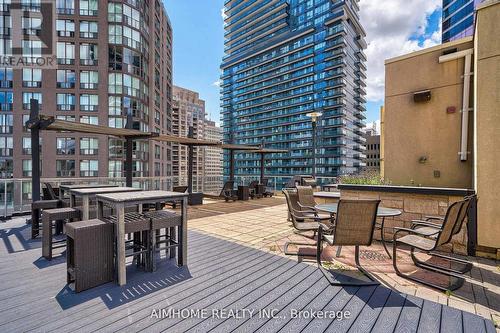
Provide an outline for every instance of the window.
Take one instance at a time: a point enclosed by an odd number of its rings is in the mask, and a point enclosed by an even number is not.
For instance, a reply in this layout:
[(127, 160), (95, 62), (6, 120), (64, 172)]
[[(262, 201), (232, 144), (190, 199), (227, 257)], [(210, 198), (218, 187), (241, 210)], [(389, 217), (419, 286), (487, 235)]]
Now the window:
[(23, 160), (23, 177), (31, 177), (31, 160)]
[(60, 111), (70, 111), (75, 110), (75, 94), (63, 93), (58, 93), (57, 95), (56, 93), (57, 101), (57, 110)]
[(0, 137), (0, 157), (9, 157), (13, 156), (13, 137)]
[(76, 80), (76, 76), (75, 71), (71, 70), (57, 70), (57, 88), (75, 88)]
[(64, 116), (58, 115), (57, 114), (56, 119), (67, 121), (73, 121), (74, 123), (75, 119), (75, 116)]
[(31, 155), (32, 151), (31, 146), (31, 138), (29, 137), (23, 137), (22, 146), (22, 153), (25, 155)]
[(97, 22), (93, 21), (80, 21), (80, 37), (83, 38), (97, 38), (98, 36), (98, 26)]
[(80, 64), (83, 65), (97, 65), (98, 63), (98, 48), (97, 44), (82, 43), (81, 45), (80, 43)]
[(74, 43), (66, 42), (57, 42), (57, 60), (58, 64), (62, 64), (73, 65), (75, 62), (75, 45)]
[(42, 42), (37, 40), (24, 40), (22, 41), (23, 49), (23, 57), (25, 62), (28, 63), (36, 63), (37, 59), (41, 57), (42, 47)]
[(92, 94), (81, 94), (80, 97), (80, 111), (97, 111), (98, 109), (98, 95)]
[(41, 1), (39, 0), (22, 0), (21, 2), (21, 6), (24, 11), (40, 12), (41, 10)]
[(40, 69), (36, 69), (24, 68), (23, 71), (23, 80), (22, 85), (23, 87), (34, 88), (40, 88), (42, 85), (42, 70)]
[(98, 151), (98, 144), (99, 142), (97, 138), (81, 138), (80, 141), (80, 154), (83, 155), (97, 155)]
[(75, 153), (75, 138), (71, 138), (63, 137), (61, 138), (57, 138), (56, 146), (57, 144), (56, 153), (59, 155), (74, 155)]
[(35, 99), (38, 100), (40, 108), (41, 108), (42, 104), (42, 95), (41, 93), (27, 92), (23, 92), (23, 109), (26, 110), (30, 110), (31, 106), (30, 108), (31, 99)]
[(124, 141), (119, 139), (109, 139), (109, 158), (123, 158), (124, 156)]
[(58, 14), (66, 14), (70, 15), (74, 14), (75, 10), (74, 11), (75, 6), (74, 4), (74, 0), (56, 0), (56, 10)]
[[(12, 68), (7, 68), (3, 67), (5, 68), (0, 68), (0, 88), (12, 88), (13, 86), (13, 72)], [(0, 52), (1, 55), (3, 53), (1, 52)]]
[(9, 91), (6, 92), (0, 91), (0, 111), (12, 111), (13, 107), (13, 92), (9, 92)]
[[(11, 35), (11, 31), (12, 23), (11, 16), (5, 15), (1, 16), (0, 17), (0, 36), (9, 36)], [(1, 6), (5, 4), (0, 3), (0, 11), (6, 7)], [(8, 9), (2, 11), (6, 12), (8, 12), (11, 10), (7, 8)]]
[(96, 116), (88, 116), (84, 115), (86, 116), (80, 116), (80, 123), (92, 124), (93, 125), (98, 125), (98, 117)]
[(80, 177), (97, 177), (98, 175), (98, 160), (81, 160), (80, 163)]
[(75, 175), (75, 164), (76, 166), (75, 160), (57, 160), (56, 163), (56, 173), (57, 177), (74, 177)]
[(75, 29), (75, 24), (73, 20), (58, 20), (60, 19), (56, 20), (56, 25), (57, 35), (61, 37), (74, 37)]
[(122, 177), (123, 175), (123, 162), (121, 161), (115, 161), (111, 160), (110, 162), (109, 160), (108, 176), (112, 178), (117, 177)]
[(80, 15), (87, 16), (97, 16), (98, 5), (98, 1), (96, 0), (80, 0), (80, 7), (79, 5), (80, 10), (79, 11)]
[(98, 85), (98, 72), (96, 71), (81, 71), (80, 74), (80, 88), (83, 89), (97, 89)]

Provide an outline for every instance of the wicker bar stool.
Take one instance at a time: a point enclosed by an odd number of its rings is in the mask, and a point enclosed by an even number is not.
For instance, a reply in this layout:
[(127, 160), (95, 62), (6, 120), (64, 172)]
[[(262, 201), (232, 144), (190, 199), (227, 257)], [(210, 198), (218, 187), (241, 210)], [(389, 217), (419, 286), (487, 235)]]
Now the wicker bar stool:
[(57, 225), (58, 221), (69, 222), (77, 221), (81, 219), (81, 213), (78, 209), (66, 207), (62, 208), (47, 209), (43, 210), (42, 215), (42, 256), (48, 260), (52, 260), (52, 253), (53, 249), (57, 248), (66, 247), (66, 239), (58, 240), (57, 241), (53, 239), (53, 227)]
[[(162, 250), (165, 250), (165, 253), (169, 252), (170, 258), (174, 258), (176, 254), (176, 249), (182, 246), (182, 217), (174, 212), (166, 210), (160, 210), (156, 211), (152, 211), (144, 213), (145, 216), (151, 219), (151, 231), (150, 235), (151, 243), (151, 266), (154, 271), (156, 268), (156, 254)], [(177, 255), (178, 264), (180, 265), (180, 257)], [(164, 234), (160, 234), (162, 230), (164, 230)]]
[[(150, 261), (151, 263), (150, 256), (151, 251), (150, 246), (150, 241), (151, 219), (142, 213), (134, 212), (125, 213), (125, 234), (129, 235), (129, 239), (125, 241), (126, 244), (125, 249), (127, 258), (133, 256), (138, 267), (142, 266), (149, 271), (151, 270)], [(117, 222), (115, 214), (104, 219), (114, 224)]]

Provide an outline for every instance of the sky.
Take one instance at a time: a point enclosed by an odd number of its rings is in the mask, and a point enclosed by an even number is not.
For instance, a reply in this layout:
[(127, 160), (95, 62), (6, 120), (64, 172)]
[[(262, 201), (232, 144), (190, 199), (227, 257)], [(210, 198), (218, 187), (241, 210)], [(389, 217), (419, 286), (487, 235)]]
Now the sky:
[[(379, 110), (384, 98), (384, 60), (390, 58), (439, 44), (441, 40), (441, 0), (359, 0), (361, 21), (367, 34), (366, 39), (368, 46), (365, 52), (367, 56), (367, 123), (379, 120)], [(220, 64), (223, 54), (223, 22), (221, 13), (224, 0), (163, 0), (173, 26), (174, 40), (174, 57), (173, 62), (174, 84), (200, 93), (200, 98), (206, 101), (206, 111), (210, 119), (219, 123), (219, 88)]]

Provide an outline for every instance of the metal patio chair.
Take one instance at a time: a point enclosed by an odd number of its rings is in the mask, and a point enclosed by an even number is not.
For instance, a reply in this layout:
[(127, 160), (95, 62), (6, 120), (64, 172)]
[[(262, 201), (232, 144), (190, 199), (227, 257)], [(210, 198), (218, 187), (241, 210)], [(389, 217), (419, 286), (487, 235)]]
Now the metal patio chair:
[[(467, 209), (468, 203), (466, 200), (456, 202), (449, 206), (441, 228), (432, 230), (423, 230), (407, 228), (395, 228), (395, 232), (393, 237), (393, 266), (398, 276), (444, 291), (450, 290), (452, 291), (461, 287), (465, 280), (461, 274), (442, 267), (418, 260), (415, 255), (415, 249), (431, 255), (440, 247), (447, 244), (451, 241), (454, 232), (463, 221), (463, 216), (462, 212)], [(402, 244), (409, 246), (412, 260), (417, 267), (447, 276), (457, 278), (456, 282), (451, 284), (446, 288), (419, 278), (402, 273), (397, 266), (397, 245)], [(398, 237), (402, 232), (407, 232), (408, 234), (399, 238)]]
[[(380, 285), (373, 276), (360, 265), (359, 256), (359, 246), (371, 246), (377, 215), (377, 209), (381, 200), (339, 200), (337, 212), (334, 223), (330, 226), (320, 223), (318, 230), (317, 255), (316, 253), (318, 266), (331, 285), (352, 286), (367, 286)], [(324, 268), (321, 259), (321, 254), (323, 250), (323, 241), (328, 245), (345, 246), (355, 246), (355, 259), (356, 267), (369, 281), (348, 277), (342, 274), (338, 274), (331, 270)], [(335, 273), (338, 277), (344, 276), (345, 280), (341, 281), (331, 275)]]
[(263, 197), (263, 193), (260, 193), (259, 188), (259, 181), (257, 180), (253, 180), (255, 181), (251, 181), (248, 186), (249, 190), (249, 194), (252, 199), (258, 198), (262, 198)]
[[(424, 220), (412, 220), (412, 229), (418, 230), (419, 232), (429, 234), (430, 238), (436, 239), (437, 235), (435, 234), (436, 230), (442, 230), (444, 217), (426, 216)], [(470, 261), (445, 255), (437, 252), (430, 252), (429, 255), (441, 258), (453, 263), (463, 265), (462, 269), (454, 269), (450, 267), (446, 267), (438, 265), (434, 265), (429, 263), (422, 263), (424, 264), (459, 274), (464, 274), (468, 272), (472, 269), (473, 265)], [(452, 233), (452, 236), (457, 234), (461, 231), (469, 211), (469, 209), (473, 201), (478, 200), (475, 194), (464, 198), (466, 204), (458, 217), (459, 222), (455, 226)], [(441, 224), (432, 222), (433, 220), (441, 221)]]
[[(316, 233), (320, 222), (325, 221), (329, 223), (331, 220), (331, 216), (326, 214), (320, 214), (315, 210), (301, 208), (298, 203), (298, 197), (296, 189), (283, 189), (286, 200), (291, 221), (294, 227), (294, 233), (295, 233), (304, 237), (315, 240)], [(303, 255), (296, 252), (292, 252), (288, 250), (289, 245), (302, 246), (315, 246), (317, 243), (293, 242), (286, 242), (284, 246), (284, 253), (287, 255), (296, 255), (308, 257), (315, 257), (315, 255), (303, 254)], [(313, 236), (304, 235), (305, 232), (309, 232), (313, 231)]]
[(234, 181), (226, 181), (224, 184), (222, 189), (219, 195), (219, 197), (224, 198), (227, 203), (230, 200), (234, 201), (238, 200), (237, 190), (234, 190)]

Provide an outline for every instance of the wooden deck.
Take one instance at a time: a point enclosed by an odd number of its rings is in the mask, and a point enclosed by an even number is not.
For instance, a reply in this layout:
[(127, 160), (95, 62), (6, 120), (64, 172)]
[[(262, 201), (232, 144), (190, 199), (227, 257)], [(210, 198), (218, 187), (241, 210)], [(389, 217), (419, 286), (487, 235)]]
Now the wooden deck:
[[(86, 332), (97, 331), (202, 332), (255, 332), (320, 332), (324, 331), (341, 332), (495, 332), (493, 323), (475, 315), (412, 296), (408, 296), (384, 287), (343, 288), (330, 286), (315, 266), (303, 263), (193, 231), (189, 231), (188, 268), (176, 268), (171, 261), (164, 260), (155, 273), (144, 273), (128, 265), (128, 284), (123, 287), (110, 283), (76, 295), (68, 289), (65, 282), (65, 258), (61, 256), (49, 262), (41, 257), (40, 240), (29, 240), (29, 228), (20, 217), (0, 225), (0, 279), (2, 286), (0, 293), (0, 332)], [(310, 318), (308, 311), (348, 311), (351, 315), (343, 320)], [(169, 309), (191, 311), (191, 316), (182, 317), (187, 313), (168, 313)], [(291, 318), (292, 310), (303, 311), (301, 318)], [(240, 319), (231, 317), (229, 310), (239, 310)], [(262, 315), (262, 310), (273, 311), (274, 319)], [(156, 318), (163, 308), (168, 318)]]

